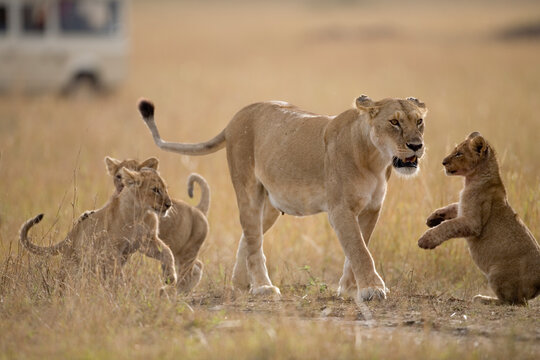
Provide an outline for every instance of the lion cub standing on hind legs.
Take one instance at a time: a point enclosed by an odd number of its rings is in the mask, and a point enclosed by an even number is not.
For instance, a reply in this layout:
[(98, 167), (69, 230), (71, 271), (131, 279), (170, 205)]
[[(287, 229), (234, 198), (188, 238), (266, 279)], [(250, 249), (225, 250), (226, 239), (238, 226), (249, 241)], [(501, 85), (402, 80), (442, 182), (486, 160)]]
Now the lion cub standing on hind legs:
[(139, 104), (139, 110), (156, 143), (161, 149), (188, 155), (203, 155), (212, 153), (226, 147), (230, 175), (236, 194), (242, 232), (232, 279), (236, 289), (249, 289), (252, 294), (280, 295), (279, 289), (273, 285), (268, 275), (265, 256), (262, 249), (263, 235), (275, 222), (280, 213), (303, 216), (326, 212), (343, 248), (346, 257), (339, 287), (340, 295), (352, 291), (357, 301), (386, 298), (387, 288), (375, 268), (373, 259), (367, 247), (385, 197), (387, 182), (393, 168), (406, 176), (417, 172), (418, 160), (424, 153), (423, 143), (424, 119), (427, 112), (426, 106), (415, 98), (374, 101), (364, 95), (356, 99), (355, 107), (335, 116), (319, 115), (302, 110), (288, 103), (279, 101), (256, 103), (241, 109), (220, 133), (207, 142), (192, 144), (166, 142), (161, 139), (154, 120), (154, 105), (143, 99)]
[[(171, 200), (172, 205), (166, 215), (159, 216), (159, 238), (170, 247), (175, 259), (175, 266), (178, 278), (177, 287), (178, 291), (187, 294), (197, 286), (202, 278), (203, 264), (197, 257), (200, 249), (208, 233), (209, 227), (206, 216), (207, 216), (210, 203), (210, 190), (208, 184), (202, 176), (194, 173), (188, 177), (188, 195), (193, 198), (193, 184), (197, 183), (201, 189), (201, 198), (199, 203), (195, 208), (180, 200)], [(138, 171), (145, 167), (157, 170), (158, 162), (157, 158), (149, 158), (141, 163), (131, 159), (122, 161), (107, 157), (106, 162), (108, 172), (113, 178), (116, 194), (120, 194), (124, 187), (122, 169), (126, 169)]]
[(540, 248), (532, 234), (508, 203), (504, 186), (502, 182), (495, 153), (493, 149), (478, 132), (474, 132), (442, 161), (448, 175), (460, 175), (465, 177), (465, 186), (461, 193), (459, 202), (437, 210), (427, 218), (427, 225), (431, 228), (419, 239), (418, 244), (421, 248), (432, 249), (451, 238), (465, 237), (473, 259), (482, 272), (486, 275), (490, 286), (498, 297), (496, 298), (478, 295), (472, 299), (477, 302), (489, 303), (525, 304), (527, 300), (534, 298), (540, 293)]
[(113, 195), (105, 206), (98, 210), (84, 213), (77, 221), (64, 240), (52, 246), (44, 247), (33, 244), (28, 238), (28, 230), (43, 219), (43, 213), (27, 221), (22, 227), (20, 233), (20, 241), (25, 248), (36, 255), (63, 255), (63, 271), (74, 271), (87, 268), (100, 274), (105, 277), (110, 274), (120, 273), (122, 267), (133, 253), (139, 251), (150, 257), (160, 260), (165, 268), (166, 281), (171, 285), (175, 285), (177, 280), (173, 255), (170, 249), (158, 236), (158, 221), (157, 214), (163, 215), (171, 206), (171, 201), (168, 195), (165, 184), (159, 175), (154, 169), (144, 168), (137, 172), (125, 169), (121, 170), (123, 184), (125, 188), (121, 193)]

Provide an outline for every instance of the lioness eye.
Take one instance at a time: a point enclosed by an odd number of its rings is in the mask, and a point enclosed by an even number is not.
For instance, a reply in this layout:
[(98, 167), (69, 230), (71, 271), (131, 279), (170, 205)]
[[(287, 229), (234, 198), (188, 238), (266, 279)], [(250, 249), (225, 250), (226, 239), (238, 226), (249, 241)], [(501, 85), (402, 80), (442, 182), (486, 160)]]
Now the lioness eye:
[(393, 120), (390, 120), (390, 123), (394, 126), (399, 126), (399, 121), (395, 119), (391, 119)]
[(422, 125), (423, 121), (423, 119), (418, 119), (417, 122), (417, 126), (418, 126)]
[(463, 154), (459, 152), (455, 154), (455, 157), (461, 157), (462, 155)]
[(117, 180), (118, 179), (121, 179), (121, 175), (116, 175)]
[(161, 191), (157, 188), (156, 187), (152, 188), (152, 191), (157, 194), (161, 193), (159, 192)]

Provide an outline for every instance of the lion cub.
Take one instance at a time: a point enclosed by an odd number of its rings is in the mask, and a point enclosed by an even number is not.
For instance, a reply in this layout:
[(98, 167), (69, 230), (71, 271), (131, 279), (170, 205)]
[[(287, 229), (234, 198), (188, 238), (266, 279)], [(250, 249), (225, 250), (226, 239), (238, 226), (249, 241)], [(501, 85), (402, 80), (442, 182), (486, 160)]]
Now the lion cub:
[(448, 239), (462, 237), (466, 238), (473, 260), (487, 277), (490, 286), (499, 299), (480, 295), (475, 296), (473, 300), (483, 303), (523, 304), (540, 294), (540, 248), (532, 234), (507, 202), (506, 192), (500, 176), (498, 164), (494, 150), (479, 133), (474, 132), (449, 155), (442, 162), (448, 175), (459, 175), (465, 177), (465, 185), (460, 195), (460, 202), (437, 210), (427, 218), (427, 225), (433, 228), (425, 232), (418, 242), (419, 247), (426, 249), (433, 249)]
[(27, 221), (20, 230), (20, 241), (25, 248), (37, 255), (63, 255), (63, 269), (75, 269), (67, 265), (78, 267), (87, 267), (103, 276), (117, 273), (127, 261), (132, 253), (139, 251), (150, 257), (160, 260), (163, 265), (168, 283), (175, 284), (177, 279), (173, 255), (170, 249), (158, 236), (158, 219), (156, 213), (162, 215), (171, 207), (171, 201), (167, 192), (165, 184), (155, 169), (144, 168), (137, 172), (126, 169), (122, 169), (122, 179), (125, 189), (121, 193), (113, 195), (105, 206), (100, 209), (83, 214), (78, 220), (63, 241), (48, 247), (42, 247), (31, 243), (27, 236), (30, 228), (42, 220), (43, 213)]
[[(187, 294), (196, 287), (202, 278), (203, 264), (197, 257), (200, 249), (207, 235), (209, 227), (206, 217), (210, 202), (210, 189), (204, 178), (197, 174), (191, 174), (188, 179), (188, 195), (193, 198), (193, 185), (196, 181), (202, 190), (200, 203), (195, 208), (180, 200), (172, 200), (172, 207), (165, 216), (161, 215), (159, 219), (159, 236), (170, 248), (174, 256), (178, 279), (177, 286), (178, 291)], [(106, 162), (108, 172), (113, 178), (117, 194), (121, 194), (124, 188), (123, 179), (123, 168), (138, 171), (142, 168), (149, 167), (157, 170), (158, 162), (157, 158), (149, 158), (141, 163), (130, 159), (122, 161), (107, 157)]]

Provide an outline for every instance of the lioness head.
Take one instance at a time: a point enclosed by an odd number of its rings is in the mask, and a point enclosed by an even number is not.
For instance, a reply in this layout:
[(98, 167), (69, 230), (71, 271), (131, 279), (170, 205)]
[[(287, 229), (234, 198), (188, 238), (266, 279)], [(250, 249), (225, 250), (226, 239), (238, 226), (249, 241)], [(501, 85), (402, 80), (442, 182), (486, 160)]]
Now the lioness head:
[(465, 176), (471, 173), (477, 166), (481, 162), (486, 159), (490, 150), (490, 146), (482, 136), (477, 132), (474, 132), (469, 135), (465, 141), (456, 146), (454, 150), (446, 157), (444, 159), (442, 163), (445, 169), (447, 175), (458, 175)]
[(123, 185), (125, 188), (123, 192), (127, 191), (137, 198), (137, 204), (142, 207), (156, 212), (161, 215), (164, 215), (171, 206), (171, 200), (168, 194), (165, 183), (156, 170), (149, 168), (143, 168), (138, 171), (133, 171), (124, 167), (120, 169)]
[(124, 186), (122, 179), (121, 169), (125, 167), (130, 170), (139, 171), (143, 168), (148, 168), (152, 169), (157, 170), (159, 160), (153, 157), (147, 159), (140, 163), (136, 160), (128, 159), (122, 161), (109, 157), (105, 157), (105, 161), (108, 173), (112, 176), (115, 188), (117, 193), (120, 193)]
[(419, 164), (418, 159), (422, 157), (424, 153), (424, 144), (423, 140), (424, 124), (424, 119), (427, 114), (427, 110), (426, 105), (415, 98), (399, 99), (388, 98), (378, 101), (374, 101), (365, 95), (363, 95), (356, 100), (356, 106), (359, 110), (368, 114), (369, 116), (370, 131), (369, 135), (371, 140), (380, 151), (392, 158), (392, 166), (400, 173), (406, 175), (411, 175), (417, 172)]

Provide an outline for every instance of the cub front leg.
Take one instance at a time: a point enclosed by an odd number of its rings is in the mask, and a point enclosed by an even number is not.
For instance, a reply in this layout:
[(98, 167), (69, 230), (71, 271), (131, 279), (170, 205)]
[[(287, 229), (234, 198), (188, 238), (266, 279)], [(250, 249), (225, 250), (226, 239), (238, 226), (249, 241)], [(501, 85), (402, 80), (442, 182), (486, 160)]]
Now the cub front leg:
[[(375, 299), (386, 299), (386, 288), (382, 279), (376, 271), (373, 259), (364, 241), (360, 227), (355, 214), (352, 210), (342, 207), (329, 210), (329, 219), (331, 224), (339, 239), (345, 254), (346, 258), (349, 263), (344, 266), (344, 271), (350, 264), (355, 280), (357, 289), (356, 300), (360, 302)], [(348, 285), (340, 281), (340, 288)], [(350, 279), (341, 279), (345, 281)]]
[(480, 224), (463, 217), (459, 217), (451, 220), (445, 221), (439, 225), (426, 231), (418, 241), (418, 246), (425, 249), (433, 249), (438, 246), (443, 242), (452, 238), (460, 238), (476, 236), (480, 235), (481, 228)]
[(175, 261), (174, 256), (169, 246), (162, 241), (158, 236), (158, 218), (156, 214), (152, 212), (147, 212), (143, 220), (147, 231), (143, 236), (143, 240), (139, 251), (147, 256), (155, 259), (161, 261), (167, 285), (176, 285), (177, 281), (177, 274), (175, 268)]
[(440, 224), (441, 222), (452, 219), (457, 217), (459, 203), (454, 203), (445, 207), (435, 210), (427, 219), (426, 223), (428, 227), (434, 227)]

